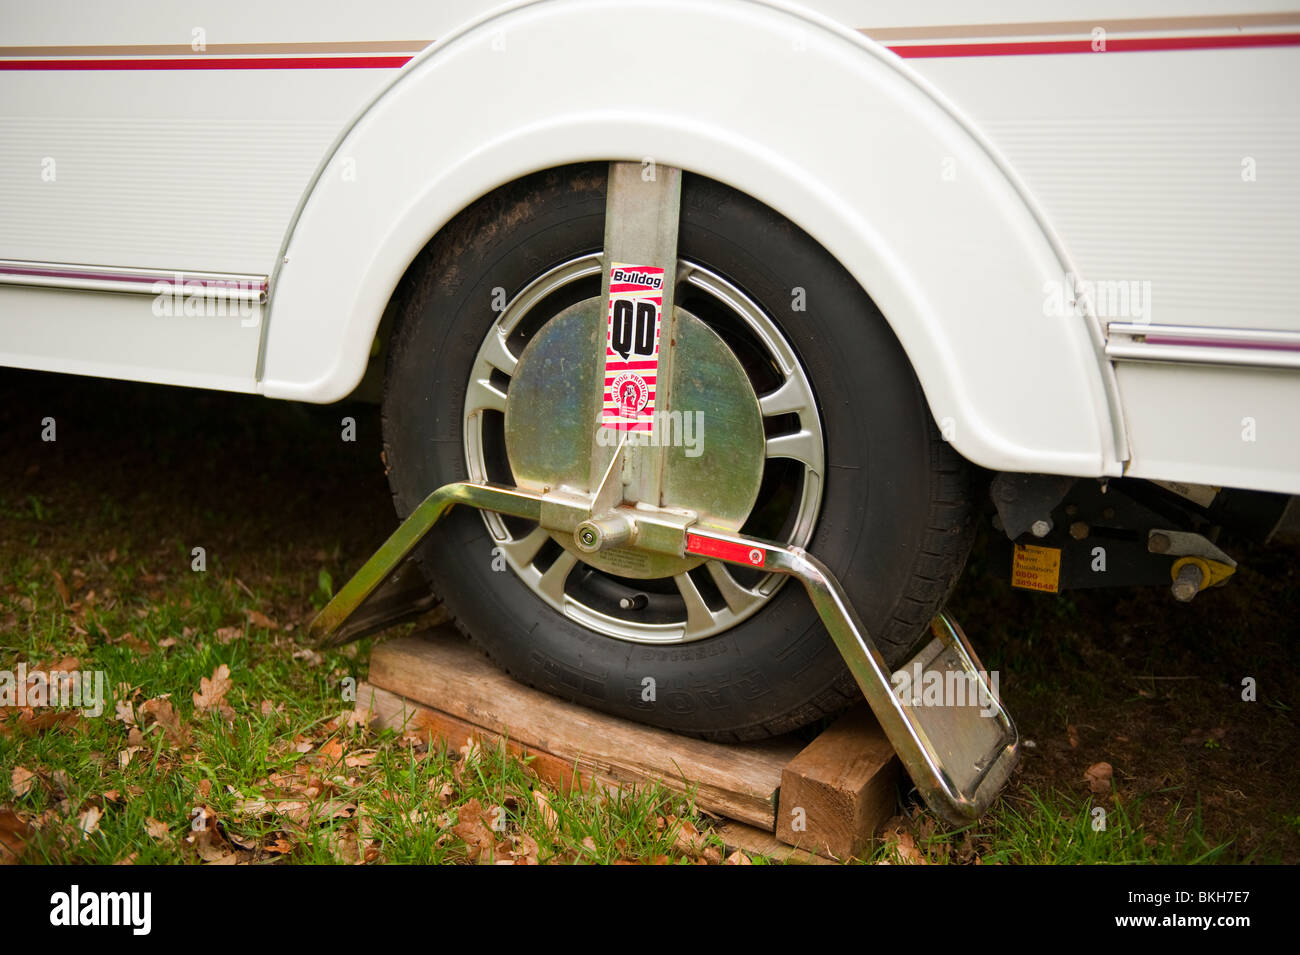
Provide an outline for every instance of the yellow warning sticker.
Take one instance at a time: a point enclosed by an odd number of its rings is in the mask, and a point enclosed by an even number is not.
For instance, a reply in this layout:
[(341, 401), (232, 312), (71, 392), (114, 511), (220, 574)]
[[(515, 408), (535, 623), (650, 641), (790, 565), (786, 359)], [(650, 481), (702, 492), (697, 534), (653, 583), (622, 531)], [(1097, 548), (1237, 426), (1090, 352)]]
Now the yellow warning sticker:
[(1011, 584), (1015, 587), (1051, 593), (1059, 593), (1060, 561), (1061, 550), (1055, 548), (1017, 544), (1014, 548)]

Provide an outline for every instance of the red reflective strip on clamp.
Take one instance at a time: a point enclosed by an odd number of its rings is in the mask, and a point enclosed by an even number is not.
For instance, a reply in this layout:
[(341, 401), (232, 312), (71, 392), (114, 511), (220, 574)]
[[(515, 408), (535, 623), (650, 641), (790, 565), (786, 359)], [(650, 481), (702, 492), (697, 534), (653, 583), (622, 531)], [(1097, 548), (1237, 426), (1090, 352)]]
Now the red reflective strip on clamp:
[(765, 565), (766, 551), (762, 548), (687, 532), (686, 553), (723, 559), (760, 567)]

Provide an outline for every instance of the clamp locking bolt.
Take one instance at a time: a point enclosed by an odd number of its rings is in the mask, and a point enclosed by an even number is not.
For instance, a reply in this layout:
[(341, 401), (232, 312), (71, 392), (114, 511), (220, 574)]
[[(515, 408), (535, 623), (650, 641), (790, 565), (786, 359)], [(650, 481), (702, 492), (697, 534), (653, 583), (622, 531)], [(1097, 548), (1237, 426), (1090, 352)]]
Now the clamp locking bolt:
[(581, 550), (588, 553), (593, 553), (606, 548), (619, 546), (629, 541), (632, 536), (633, 525), (630, 519), (616, 514), (606, 515), (585, 520), (578, 525), (574, 533), (576, 546)]

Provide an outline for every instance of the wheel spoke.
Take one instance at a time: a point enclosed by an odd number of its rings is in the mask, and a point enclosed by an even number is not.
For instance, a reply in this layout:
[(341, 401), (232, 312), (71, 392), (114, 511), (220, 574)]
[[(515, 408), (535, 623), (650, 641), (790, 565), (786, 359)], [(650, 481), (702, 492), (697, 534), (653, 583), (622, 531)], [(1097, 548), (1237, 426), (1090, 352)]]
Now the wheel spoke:
[(506, 394), (487, 378), (479, 378), (472, 381), (467, 392), (465, 411), (466, 415), (487, 410), (493, 410), (504, 414), (506, 407)]
[(484, 360), (493, 367), (507, 375), (513, 375), (518, 359), (507, 347), (505, 339), (505, 331), (498, 327), (485, 341), (478, 355), (479, 359)]
[(800, 462), (815, 472), (820, 473), (822, 469), (822, 450), (820, 441), (817, 436), (810, 431), (804, 429), (794, 433), (770, 437), (766, 441), (766, 458), (789, 458)]
[(687, 612), (686, 636), (709, 629), (714, 623), (714, 613), (708, 606), (694, 581), (687, 572), (673, 576), (674, 580), (685, 603)]
[(814, 406), (814, 400), (804, 381), (794, 375), (786, 378), (780, 387), (759, 399), (761, 413), (765, 418), (784, 414), (795, 413), (801, 416), (812, 413)]
[(504, 542), (500, 545), (512, 561), (519, 567), (529, 567), (546, 541), (550, 539), (550, 533), (538, 525), (529, 533), (521, 538)]
[(705, 565), (715, 586), (726, 601), (729, 611), (740, 614), (754, 604), (762, 601), (763, 597), (741, 586), (732, 576), (726, 565), (719, 561), (708, 561)]
[(558, 604), (563, 604), (565, 598), (564, 589), (568, 577), (573, 568), (578, 562), (578, 558), (567, 550), (561, 553), (552, 564), (540, 577), (537, 584), (539, 590)]

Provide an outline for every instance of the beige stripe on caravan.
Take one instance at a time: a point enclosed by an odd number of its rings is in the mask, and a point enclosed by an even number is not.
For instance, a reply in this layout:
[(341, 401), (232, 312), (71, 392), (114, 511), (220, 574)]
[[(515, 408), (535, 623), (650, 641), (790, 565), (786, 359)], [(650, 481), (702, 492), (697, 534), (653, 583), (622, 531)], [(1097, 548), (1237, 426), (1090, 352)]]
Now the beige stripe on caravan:
[(1193, 17), (1134, 18), (1126, 19), (1097, 18), (1093, 20), (1031, 22), (1021, 23), (984, 23), (913, 27), (864, 28), (859, 31), (879, 42), (930, 39), (959, 39), (983, 37), (1054, 36), (1090, 33), (1096, 27), (1103, 27), (1110, 33), (1223, 30), (1300, 26), (1300, 12), (1275, 14), (1249, 14)]

